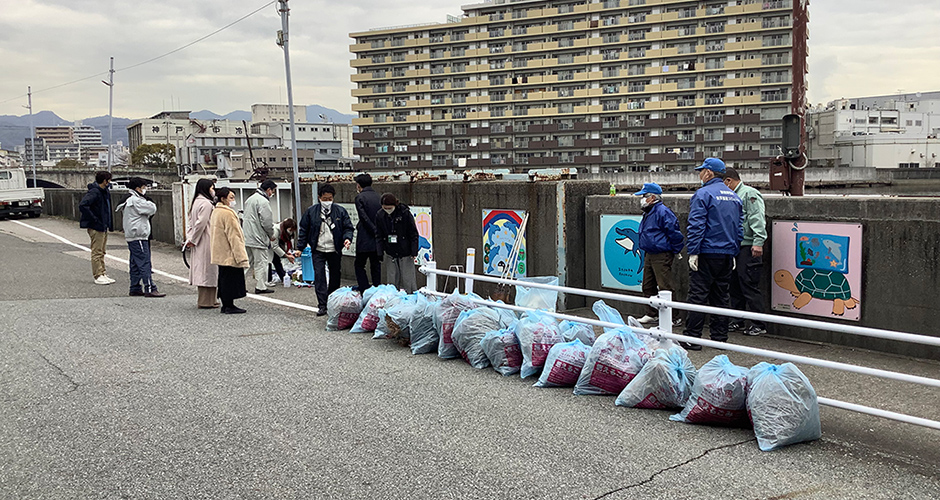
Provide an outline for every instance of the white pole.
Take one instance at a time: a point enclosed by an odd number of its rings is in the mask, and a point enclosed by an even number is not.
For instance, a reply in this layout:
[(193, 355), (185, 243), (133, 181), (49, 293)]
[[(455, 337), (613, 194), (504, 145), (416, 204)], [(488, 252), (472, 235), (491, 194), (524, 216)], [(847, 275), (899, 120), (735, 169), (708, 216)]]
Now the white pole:
[(30, 127), (31, 133), (31, 162), (32, 166), (33, 188), (37, 187), (36, 173), (35, 152), (35, 131), (32, 118), (31, 88), (28, 85), (28, 98), (29, 120)]
[(289, 15), (288, 0), (279, 0), (279, 10), (282, 22), (282, 28), (279, 34), (278, 44), (283, 48), (285, 64), (289, 113), (293, 174), (293, 183), (295, 210), (295, 219), (299, 224), (303, 210), (301, 205), (300, 188), (295, 121), (290, 64), (288, 18)]
[(108, 172), (111, 172), (112, 166), (113, 135), (113, 86), (114, 64), (114, 59), (112, 56), (110, 60), (109, 81), (108, 85), (109, 89), (109, 144), (107, 165), (108, 167)]
[[(473, 274), (475, 270), (475, 248), (467, 248), (466, 255), (466, 266), (465, 268), (469, 274)], [(468, 294), (473, 293), (473, 289), (474, 281), (472, 278), (466, 278), (464, 283), (465, 293)]]

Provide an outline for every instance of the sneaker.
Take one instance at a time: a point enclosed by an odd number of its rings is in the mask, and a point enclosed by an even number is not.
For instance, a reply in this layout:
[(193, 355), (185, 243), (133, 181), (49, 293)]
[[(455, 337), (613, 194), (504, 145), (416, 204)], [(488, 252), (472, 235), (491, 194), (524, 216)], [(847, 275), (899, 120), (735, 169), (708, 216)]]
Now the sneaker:
[(103, 275), (103, 277), (112, 283), (116, 283), (116, 280), (106, 275)]
[(743, 322), (735, 321), (729, 323), (728, 328), (729, 331), (743, 331), (745, 330)]
[(114, 281), (110, 279), (103, 275), (98, 277), (94, 280), (94, 284), (101, 285), (109, 285), (113, 283)]
[(680, 346), (689, 351), (700, 351), (702, 350), (702, 346), (698, 344), (693, 344), (686, 342), (679, 341)]
[(327, 310), (322, 308), (318, 310), (318, 311), (316, 314), (317, 317), (323, 316), (327, 314)]
[(648, 315), (644, 315), (644, 316), (638, 319), (637, 321), (642, 324), (646, 324), (658, 322), (659, 318), (657, 317), (652, 316)]
[(272, 280), (268, 282), (267, 281), (266, 286), (270, 287), (283, 286), (283, 281), (279, 280)]
[(766, 334), (766, 329), (752, 325), (748, 328), (743, 331), (743, 335), (753, 336), (757, 336), (762, 334)]
[(165, 295), (167, 294), (156, 291), (151, 291), (153, 292), (148, 292), (143, 294), (144, 297), (153, 298), (161, 298), (167, 296)]
[(683, 322), (682, 318), (675, 318), (673, 321), (673, 327), (681, 327), (683, 323)]
[(257, 294), (269, 294), (274, 293), (274, 290), (272, 289), (265, 289), (263, 290), (255, 289), (254, 293)]

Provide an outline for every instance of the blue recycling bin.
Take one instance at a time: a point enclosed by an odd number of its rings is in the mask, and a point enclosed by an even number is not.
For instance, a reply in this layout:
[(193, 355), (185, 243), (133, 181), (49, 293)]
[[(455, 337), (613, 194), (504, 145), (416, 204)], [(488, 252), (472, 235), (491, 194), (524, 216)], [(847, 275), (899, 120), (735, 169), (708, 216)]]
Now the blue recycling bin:
[(306, 282), (313, 282), (315, 274), (312, 259), (312, 252), (310, 247), (308, 246), (303, 251), (301, 255), (301, 260), (302, 280)]

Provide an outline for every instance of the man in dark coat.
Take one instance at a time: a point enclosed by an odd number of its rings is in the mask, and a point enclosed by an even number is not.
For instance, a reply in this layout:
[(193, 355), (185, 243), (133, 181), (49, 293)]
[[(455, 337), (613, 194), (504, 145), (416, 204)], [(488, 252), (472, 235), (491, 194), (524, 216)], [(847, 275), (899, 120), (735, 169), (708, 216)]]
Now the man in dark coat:
[(86, 229), (90, 239), (92, 269), (95, 284), (104, 285), (112, 284), (116, 281), (106, 275), (104, 260), (106, 249), (108, 232), (113, 230), (111, 199), (109, 187), (112, 175), (109, 171), (98, 171), (95, 177), (95, 183), (88, 184), (88, 191), (80, 201), (79, 208), (81, 214), (80, 227)]
[(371, 280), (372, 286), (378, 286), (381, 282), (381, 265), (382, 255), (376, 251), (376, 217), (381, 208), (380, 196), (372, 189), (372, 177), (365, 172), (355, 177), (358, 194), (355, 200), (358, 217), (356, 240), (356, 256), (354, 266), (359, 290), (364, 291), (371, 286), (366, 269), (366, 262), (370, 262)]
[(376, 216), (377, 235), (376, 242), (378, 251), (389, 255), (388, 266), (388, 279), (390, 284), (411, 294), (417, 287), (414, 260), (418, 253), (419, 243), (419, 236), (414, 217), (407, 205), (400, 203), (392, 193), (384, 193), (381, 199), (381, 209)]
[[(318, 192), (319, 202), (306, 210), (302, 217), (299, 229), (297, 257), (309, 244), (312, 249), (312, 257), (315, 275), (314, 286), (318, 301), (318, 317), (327, 313), (327, 302), (329, 294), (339, 288), (341, 271), (342, 249), (349, 249), (354, 235), (354, 229), (347, 211), (343, 207), (332, 203), (336, 191), (331, 184), (322, 184)], [(327, 264), (329, 268), (329, 279), (325, 276)]]

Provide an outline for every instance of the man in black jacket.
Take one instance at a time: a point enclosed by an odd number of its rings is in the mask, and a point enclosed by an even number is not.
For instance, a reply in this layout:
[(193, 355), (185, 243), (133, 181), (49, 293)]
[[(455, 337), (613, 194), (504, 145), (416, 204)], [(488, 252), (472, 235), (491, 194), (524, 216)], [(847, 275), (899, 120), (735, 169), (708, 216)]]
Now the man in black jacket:
[(372, 177), (365, 172), (355, 177), (358, 193), (355, 200), (358, 217), (356, 240), (356, 256), (354, 266), (359, 290), (364, 291), (371, 285), (366, 270), (366, 264), (369, 260), (372, 282), (372, 286), (378, 286), (381, 282), (381, 254), (376, 251), (376, 217), (381, 208), (380, 196), (372, 189)]
[(384, 193), (381, 199), (382, 210), (378, 212), (376, 219), (377, 233), (376, 243), (378, 252), (388, 254), (388, 276), (389, 282), (399, 288), (411, 293), (417, 288), (414, 258), (418, 255), (419, 241), (419, 236), (414, 217), (407, 205), (398, 202), (397, 198), (391, 193)]
[[(314, 286), (318, 301), (318, 316), (326, 315), (327, 302), (329, 294), (339, 288), (342, 257), (341, 252), (343, 248), (349, 249), (354, 235), (354, 229), (347, 211), (341, 206), (332, 204), (335, 190), (331, 184), (322, 184), (318, 192), (319, 202), (306, 210), (301, 219), (298, 238), (298, 251), (294, 254), (299, 257), (308, 244), (311, 246), (314, 271)], [(328, 282), (325, 273), (327, 264), (329, 268), (329, 277)]]
[(113, 175), (106, 171), (98, 171), (95, 177), (95, 183), (88, 184), (88, 191), (80, 201), (79, 208), (81, 214), (80, 223), (80, 228), (86, 228), (90, 239), (92, 269), (95, 284), (104, 285), (112, 284), (116, 281), (106, 275), (104, 260), (106, 250), (108, 231), (113, 231), (113, 225), (109, 185)]

